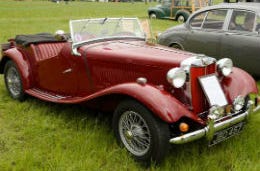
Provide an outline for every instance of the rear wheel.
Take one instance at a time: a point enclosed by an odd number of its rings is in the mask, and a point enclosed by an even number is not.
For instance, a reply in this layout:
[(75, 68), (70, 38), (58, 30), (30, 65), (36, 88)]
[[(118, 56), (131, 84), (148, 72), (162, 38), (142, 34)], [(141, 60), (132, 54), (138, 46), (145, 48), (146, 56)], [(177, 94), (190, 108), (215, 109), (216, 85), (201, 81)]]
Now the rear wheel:
[(21, 80), (21, 76), (18, 70), (16, 65), (13, 61), (9, 60), (6, 64), (4, 68), (4, 78), (6, 87), (11, 97), (13, 98), (21, 101), (24, 100), (25, 95), (23, 89), (22, 81)]
[(156, 19), (157, 18), (156, 13), (153, 12), (149, 14), (149, 18), (152, 19)]
[(118, 105), (115, 111), (113, 119), (113, 126), (116, 137), (120, 145), (126, 148), (130, 153), (136, 160), (141, 161), (148, 163), (151, 161), (160, 162), (164, 157), (168, 150), (169, 144), (169, 131), (168, 124), (154, 117), (154, 116), (148, 109), (138, 102), (133, 100), (127, 100)]
[(182, 23), (186, 21), (185, 17), (183, 15), (179, 15), (176, 20), (180, 23)]

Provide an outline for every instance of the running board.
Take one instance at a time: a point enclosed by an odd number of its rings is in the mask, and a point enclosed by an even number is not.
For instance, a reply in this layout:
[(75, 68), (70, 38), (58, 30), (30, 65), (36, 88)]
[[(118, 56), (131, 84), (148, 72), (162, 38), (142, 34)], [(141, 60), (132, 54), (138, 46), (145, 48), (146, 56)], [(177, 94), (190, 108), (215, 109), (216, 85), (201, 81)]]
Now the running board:
[(31, 88), (33, 89), (29, 89), (25, 91), (26, 93), (30, 95), (38, 98), (42, 100), (49, 101), (57, 103), (73, 103), (73, 101), (74, 101), (81, 98), (82, 97), (76, 97), (60, 95), (54, 93), (41, 90), (36, 88)]

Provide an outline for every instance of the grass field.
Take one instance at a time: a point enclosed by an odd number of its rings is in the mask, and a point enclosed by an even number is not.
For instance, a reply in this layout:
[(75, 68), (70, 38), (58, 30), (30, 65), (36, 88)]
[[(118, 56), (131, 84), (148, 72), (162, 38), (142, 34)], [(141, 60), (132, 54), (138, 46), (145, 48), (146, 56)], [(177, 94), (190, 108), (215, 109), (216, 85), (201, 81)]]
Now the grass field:
[[(101, 114), (83, 107), (74, 105), (61, 105), (44, 102), (30, 97), (23, 103), (10, 99), (4, 86), (3, 77), (0, 75), (0, 171), (8, 171), (12, 170), (21, 171), (53, 170), (61, 171), (65, 170), (74, 171), (81, 171), (88, 170), (92, 171), (101, 170), (109, 170), (113, 171), (122, 170), (172, 170), (205, 171), (209, 170), (216, 171), (260, 171), (260, 148), (259, 144), (260, 140), (260, 114), (255, 114), (250, 118), (250, 122), (245, 128), (241, 135), (234, 137), (229, 140), (211, 148), (207, 148), (207, 143), (203, 141), (199, 141), (183, 145), (172, 146), (165, 160), (161, 165), (144, 168), (133, 160), (124, 149), (119, 148), (114, 137), (110, 123), (111, 114)], [(69, 5), (52, 3), (47, 1), (40, 2), (0, 1), (0, 42), (4, 42), (9, 38), (13, 37), (17, 34), (27, 34), (43, 32), (54, 32), (58, 29), (62, 29), (68, 32), (68, 23), (69, 19), (76, 19), (92, 17), (131, 17), (135, 16), (143, 19), (147, 18), (146, 11), (149, 5), (155, 5), (155, 3), (146, 5), (143, 3), (98, 3), (76, 2), (70, 3)], [(172, 21), (162, 20), (151, 21), (154, 32), (161, 31), (177, 23)]]

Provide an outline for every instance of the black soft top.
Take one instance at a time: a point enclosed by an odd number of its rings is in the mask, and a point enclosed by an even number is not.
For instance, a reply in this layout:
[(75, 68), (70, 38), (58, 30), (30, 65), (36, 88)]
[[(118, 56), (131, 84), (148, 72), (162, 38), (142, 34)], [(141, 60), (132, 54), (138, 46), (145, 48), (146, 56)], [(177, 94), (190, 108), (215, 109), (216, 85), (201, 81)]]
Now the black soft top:
[(15, 38), (16, 45), (17, 44), (21, 44), (19, 45), (27, 46), (33, 43), (40, 43), (57, 42), (63, 42), (66, 40), (59, 40), (55, 38), (53, 34), (47, 33), (38, 33), (40, 34), (26, 35), (17, 35)]

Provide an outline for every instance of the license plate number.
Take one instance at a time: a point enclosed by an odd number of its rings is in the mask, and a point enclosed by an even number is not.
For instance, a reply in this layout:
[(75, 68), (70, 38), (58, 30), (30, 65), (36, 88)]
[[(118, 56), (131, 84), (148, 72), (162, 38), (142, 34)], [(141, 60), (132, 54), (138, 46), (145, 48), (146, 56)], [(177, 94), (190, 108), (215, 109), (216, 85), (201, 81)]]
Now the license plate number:
[(209, 142), (209, 146), (212, 146), (221, 142), (233, 136), (238, 134), (242, 131), (244, 124), (244, 122), (240, 122), (240, 123), (233, 125), (230, 127), (223, 130), (219, 131), (214, 134), (213, 139)]

